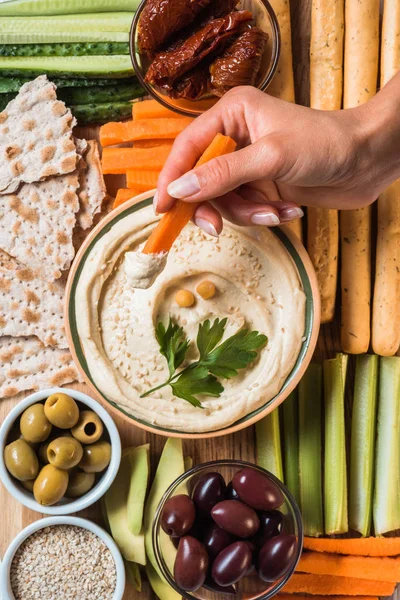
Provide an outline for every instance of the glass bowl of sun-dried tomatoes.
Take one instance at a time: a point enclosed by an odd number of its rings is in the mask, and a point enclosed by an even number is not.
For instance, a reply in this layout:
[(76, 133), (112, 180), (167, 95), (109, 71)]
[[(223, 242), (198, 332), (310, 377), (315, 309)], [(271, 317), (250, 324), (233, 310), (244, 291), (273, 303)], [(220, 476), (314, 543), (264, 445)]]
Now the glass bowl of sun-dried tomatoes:
[(280, 33), (277, 18), (268, 0), (167, 0), (142, 0), (131, 26), (130, 47), (132, 60), (137, 77), (149, 94), (167, 108), (183, 115), (195, 117), (214, 105), (218, 99), (234, 87), (248, 85), (265, 90), (271, 82), (278, 64), (280, 53)]

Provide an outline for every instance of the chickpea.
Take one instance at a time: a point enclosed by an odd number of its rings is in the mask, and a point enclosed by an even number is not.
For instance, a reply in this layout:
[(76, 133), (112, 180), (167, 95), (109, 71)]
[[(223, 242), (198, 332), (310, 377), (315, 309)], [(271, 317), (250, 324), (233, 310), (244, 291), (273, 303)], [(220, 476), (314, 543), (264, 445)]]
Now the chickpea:
[(177, 292), (175, 296), (175, 300), (178, 306), (188, 308), (186, 307), (190, 307), (194, 304), (195, 300), (193, 293), (188, 290), (187, 290), (182, 289)]
[(210, 281), (206, 280), (204, 281), (203, 281), (197, 286), (196, 290), (199, 295), (204, 299), (206, 300), (211, 298), (215, 296), (216, 290), (215, 284)]

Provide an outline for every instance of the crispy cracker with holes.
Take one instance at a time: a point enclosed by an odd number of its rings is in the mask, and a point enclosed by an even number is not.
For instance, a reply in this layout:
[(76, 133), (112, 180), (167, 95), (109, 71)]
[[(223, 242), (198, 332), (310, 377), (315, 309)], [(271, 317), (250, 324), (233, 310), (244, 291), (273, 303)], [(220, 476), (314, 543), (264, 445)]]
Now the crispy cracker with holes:
[(0, 194), (8, 194), (16, 191), (22, 183), (29, 183), (38, 182), (52, 176), (70, 173), (76, 169), (79, 158), (72, 134), (72, 129), (76, 123), (70, 111), (62, 101), (57, 100), (56, 93), (56, 86), (43, 75), (23, 85), (15, 99), (11, 101), (0, 115)]
[(98, 143), (94, 140), (87, 141), (87, 149), (83, 156), (87, 168), (79, 171), (79, 194), (80, 210), (77, 216), (77, 223), (81, 229), (85, 230), (89, 228), (93, 225), (95, 215), (100, 213), (106, 194), (106, 189), (101, 169), (101, 164)]
[(59, 386), (78, 380), (79, 376), (69, 351), (44, 345), (35, 336), (14, 338), (5, 336), (0, 338), (0, 398), (12, 397), (22, 391), (43, 389), (48, 387)]
[(76, 220), (76, 213), (80, 210), (77, 192), (79, 181), (79, 173), (75, 173), (51, 178), (42, 182), (22, 185), (15, 194), (0, 195), (0, 248), (29, 268), (36, 271), (38, 276), (49, 281), (53, 281), (61, 276), (62, 272), (68, 269), (74, 256), (74, 249), (72, 241), (72, 235)]
[(36, 272), (26, 267), (0, 250), (0, 336), (27, 336), (36, 335), (45, 345), (55, 346), (62, 348), (68, 348), (64, 326), (63, 309), (65, 289), (65, 277), (53, 282), (49, 282), (39, 278)]

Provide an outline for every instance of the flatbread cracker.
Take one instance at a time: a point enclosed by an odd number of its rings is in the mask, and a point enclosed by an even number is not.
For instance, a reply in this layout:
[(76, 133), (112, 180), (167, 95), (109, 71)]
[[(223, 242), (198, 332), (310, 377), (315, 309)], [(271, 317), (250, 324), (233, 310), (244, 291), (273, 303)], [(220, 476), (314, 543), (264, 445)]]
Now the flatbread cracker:
[(63, 312), (65, 289), (65, 277), (53, 282), (48, 282), (38, 277), (36, 272), (27, 268), (16, 260), (0, 250), (0, 336), (11, 336), (15, 337), (36, 335), (45, 345), (56, 346), (63, 349), (68, 347), (65, 333)]
[(79, 380), (79, 375), (69, 351), (43, 345), (35, 336), (16, 338), (5, 336), (0, 338), (0, 398), (12, 397), (22, 391), (43, 389), (54, 386), (59, 386)]
[(57, 100), (56, 93), (56, 86), (48, 80), (45, 74), (22, 86), (16, 98), (11, 101), (0, 115), (0, 194), (6, 194), (14, 192), (18, 189), (21, 183), (31, 183), (41, 181), (51, 176), (70, 173), (75, 170), (79, 159), (71, 131), (76, 122), (71, 112), (62, 101)]
[(79, 179), (80, 187), (78, 192), (80, 204), (80, 210), (77, 216), (77, 221), (81, 229), (85, 230), (89, 228), (93, 225), (94, 216), (101, 211), (103, 202), (106, 195), (106, 188), (101, 168), (100, 154), (97, 142), (94, 139), (87, 142), (88, 147), (86, 152), (82, 157), (86, 164), (86, 170), (79, 170)]
[(79, 174), (75, 173), (51, 178), (42, 182), (22, 185), (16, 194), (0, 195), (0, 248), (37, 273), (41, 278), (51, 281), (59, 278), (64, 270), (68, 270), (75, 253), (72, 241), (72, 236), (76, 221), (76, 214), (79, 209), (79, 202), (77, 192)]

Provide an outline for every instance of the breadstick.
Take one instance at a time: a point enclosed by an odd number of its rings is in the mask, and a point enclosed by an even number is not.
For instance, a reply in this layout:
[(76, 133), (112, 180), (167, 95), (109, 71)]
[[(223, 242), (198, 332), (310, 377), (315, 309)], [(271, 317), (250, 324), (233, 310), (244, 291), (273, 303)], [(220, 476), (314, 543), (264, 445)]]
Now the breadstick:
[[(312, 108), (324, 110), (340, 110), (342, 100), (343, 58), (344, 8), (344, 0), (313, 0), (311, 18), (310, 81), (310, 103)], [(334, 318), (337, 285), (339, 233), (338, 214), (336, 210), (309, 207), (307, 211), (308, 218), (307, 227), (307, 248), (316, 271), (321, 298), (321, 323), (328, 323)]]
[[(341, 257), (342, 265), (341, 279), (342, 299), (341, 324), (341, 341), (343, 352), (358, 354), (367, 352), (370, 342), (371, 264), (371, 210), (369, 206), (361, 209), (340, 212)], [(367, 101), (376, 93), (379, 51), (379, 0), (346, 0), (345, 21), (346, 21), (345, 36), (344, 103), (344, 108), (354, 107)]]
[[(389, 356), (396, 353), (400, 344), (400, 197), (400, 179), (391, 185), (381, 196), (378, 201), (378, 221), (375, 282), (373, 302), (372, 321), (372, 347), (374, 352), (380, 355)], [(382, 27), (381, 69), (381, 86), (385, 85), (400, 68), (400, 0), (385, 0)]]

